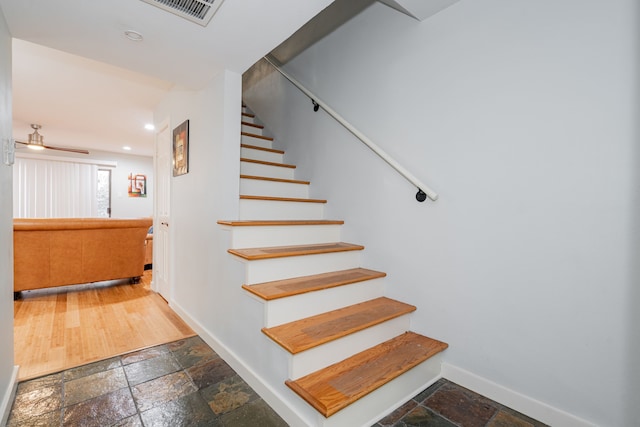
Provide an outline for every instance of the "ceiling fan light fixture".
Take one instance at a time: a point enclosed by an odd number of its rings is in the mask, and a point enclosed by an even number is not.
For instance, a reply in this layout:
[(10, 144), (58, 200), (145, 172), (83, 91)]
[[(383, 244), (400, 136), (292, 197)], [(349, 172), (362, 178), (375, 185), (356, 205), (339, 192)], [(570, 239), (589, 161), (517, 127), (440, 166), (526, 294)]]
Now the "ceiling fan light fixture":
[(33, 124), (30, 126), (34, 129), (34, 133), (28, 135), (28, 143), (27, 147), (33, 150), (43, 150), (45, 149), (43, 141), (43, 136), (38, 133), (38, 129), (42, 126)]

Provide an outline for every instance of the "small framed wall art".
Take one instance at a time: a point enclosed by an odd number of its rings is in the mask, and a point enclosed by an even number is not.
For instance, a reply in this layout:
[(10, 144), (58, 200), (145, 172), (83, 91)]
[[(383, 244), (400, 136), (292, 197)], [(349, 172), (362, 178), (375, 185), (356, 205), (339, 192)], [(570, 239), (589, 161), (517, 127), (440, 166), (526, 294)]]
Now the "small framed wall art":
[(147, 197), (147, 180), (146, 175), (142, 174), (138, 174), (130, 173), (128, 176), (128, 197)]
[(173, 130), (173, 176), (179, 176), (188, 173), (189, 167), (189, 120), (186, 120)]

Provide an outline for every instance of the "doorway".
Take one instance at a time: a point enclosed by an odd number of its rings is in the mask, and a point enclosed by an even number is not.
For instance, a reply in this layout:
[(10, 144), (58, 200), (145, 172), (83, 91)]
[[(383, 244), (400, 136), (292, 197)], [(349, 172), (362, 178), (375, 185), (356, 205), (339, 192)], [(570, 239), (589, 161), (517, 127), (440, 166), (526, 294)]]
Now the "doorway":
[(104, 218), (111, 218), (111, 169), (98, 169), (97, 174), (97, 192), (96, 190), (97, 200), (98, 216)]

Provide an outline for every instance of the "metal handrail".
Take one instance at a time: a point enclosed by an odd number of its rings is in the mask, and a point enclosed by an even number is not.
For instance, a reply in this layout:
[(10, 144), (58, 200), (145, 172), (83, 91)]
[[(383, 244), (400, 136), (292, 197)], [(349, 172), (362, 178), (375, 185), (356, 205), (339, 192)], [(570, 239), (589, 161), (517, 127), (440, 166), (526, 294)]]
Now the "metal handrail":
[(284, 77), (311, 99), (314, 105), (315, 112), (320, 107), (347, 129), (350, 132), (359, 139), (381, 158), (397, 171), (406, 179), (418, 188), (418, 192), (415, 198), (422, 203), (427, 197), (433, 201), (437, 200), (438, 194), (418, 179), (361, 132), (350, 124), (349, 122), (305, 87), (298, 81), (286, 72), (277, 64), (275, 59), (268, 55), (263, 58), (270, 64)]

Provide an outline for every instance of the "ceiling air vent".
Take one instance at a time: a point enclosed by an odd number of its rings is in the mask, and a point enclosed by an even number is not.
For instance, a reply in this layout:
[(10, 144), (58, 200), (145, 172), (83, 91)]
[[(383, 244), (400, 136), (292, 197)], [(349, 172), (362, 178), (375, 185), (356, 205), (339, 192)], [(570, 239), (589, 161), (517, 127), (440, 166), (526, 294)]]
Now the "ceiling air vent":
[(208, 24), (215, 12), (220, 6), (223, 0), (141, 0), (147, 3), (154, 5), (167, 11), (196, 23), (205, 27)]

